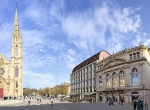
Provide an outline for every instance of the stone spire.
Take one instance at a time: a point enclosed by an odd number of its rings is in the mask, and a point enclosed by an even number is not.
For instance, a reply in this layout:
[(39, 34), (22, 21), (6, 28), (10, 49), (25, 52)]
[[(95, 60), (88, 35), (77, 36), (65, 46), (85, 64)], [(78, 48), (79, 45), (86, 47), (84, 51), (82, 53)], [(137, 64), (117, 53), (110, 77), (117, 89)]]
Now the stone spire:
[(16, 10), (15, 15), (14, 28), (14, 34), (17, 36), (19, 36), (20, 32), (19, 27), (18, 15), (17, 4), (16, 5)]

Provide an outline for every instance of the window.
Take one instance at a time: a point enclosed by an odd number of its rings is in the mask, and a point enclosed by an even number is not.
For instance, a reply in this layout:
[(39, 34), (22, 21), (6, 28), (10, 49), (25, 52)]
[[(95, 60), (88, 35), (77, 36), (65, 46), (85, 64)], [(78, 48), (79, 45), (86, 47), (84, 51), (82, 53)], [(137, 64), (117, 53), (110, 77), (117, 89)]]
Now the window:
[(119, 73), (119, 77), (120, 81), (119, 80), (120, 86), (125, 86), (124, 79), (124, 71), (120, 71)]
[(141, 53), (137, 52), (137, 58), (140, 58), (140, 54)]
[(99, 85), (101, 89), (102, 87), (102, 77), (100, 75), (99, 80)]
[(18, 77), (18, 66), (15, 70), (15, 77)]
[(130, 60), (132, 60), (132, 54), (130, 54)]
[(135, 60), (136, 58), (136, 54), (134, 52), (133, 57)]
[(16, 88), (18, 88), (18, 82), (16, 80)]
[(113, 73), (113, 87), (117, 87), (117, 74), (115, 73)]
[(18, 56), (18, 44), (16, 47), (16, 56)]
[(133, 86), (138, 85), (138, 72), (137, 74), (138, 70), (135, 68), (133, 69), (132, 70), (132, 84)]
[(110, 88), (110, 76), (111, 75), (107, 74), (106, 79), (106, 84), (107, 88)]

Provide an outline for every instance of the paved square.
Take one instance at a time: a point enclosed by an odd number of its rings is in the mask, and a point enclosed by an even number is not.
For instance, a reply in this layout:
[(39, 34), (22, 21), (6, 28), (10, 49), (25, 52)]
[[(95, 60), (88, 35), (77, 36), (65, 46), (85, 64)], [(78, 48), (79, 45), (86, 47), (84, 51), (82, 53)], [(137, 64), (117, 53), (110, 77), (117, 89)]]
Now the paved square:
[(50, 104), (46, 104), (32, 105), (30, 106), (26, 105), (22, 106), (24, 105), (19, 105), (19, 104), (16, 106), (2, 107), (1, 105), (0, 110), (133, 110), (133, 106), (131, 105), (119, 105), (117, 104), (109, 106), (108, 104), (100, 103), (78, 103), (80, 104), (76, 103), (56, 103), (58, 104), (54, 104), (52, 108)]

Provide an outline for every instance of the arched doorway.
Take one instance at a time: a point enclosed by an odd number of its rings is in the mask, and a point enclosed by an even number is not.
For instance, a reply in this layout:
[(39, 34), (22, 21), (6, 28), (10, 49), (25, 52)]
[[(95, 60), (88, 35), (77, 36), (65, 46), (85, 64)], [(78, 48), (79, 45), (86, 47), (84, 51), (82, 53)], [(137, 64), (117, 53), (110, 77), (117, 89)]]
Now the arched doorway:
[(137, 100), (138, 100), (139, 97), (139, 93), (137, 92), (132, 92), (132, 103), (134, 99)]

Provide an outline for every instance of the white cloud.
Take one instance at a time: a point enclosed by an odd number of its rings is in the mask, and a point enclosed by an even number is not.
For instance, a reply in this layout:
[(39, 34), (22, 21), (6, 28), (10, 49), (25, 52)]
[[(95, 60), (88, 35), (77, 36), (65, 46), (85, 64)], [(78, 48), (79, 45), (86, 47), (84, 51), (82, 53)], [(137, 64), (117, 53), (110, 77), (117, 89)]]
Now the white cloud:
[(55, 76), (54, 76), (51, 74), (45, 73), (47, 74), (41, 73), (36, 73), (32, 71), (24, 71), (23, 78), (24, 76), (24, 87), (39, 88), (40, 87), (44, 88), (45, 87), (50, 87), (55, 85), (56, 83), (56, 81)]
[[(90, 9), (86, 10), (83, 12), (75, 12), (68, 16), (62, 20), (62, 28), (67, 35), (68, 37), (69, 42), (74, 43), (77, 47), (88, 50), (92, 48), (92, 50), (95, 46), (102, 47), (106, 47), (109, 45), (108, 44), (113, 46), (114, 47), (120, 46), (122, 49), (122, 43), (124, 42), (120, 42), (124, 39), (127, 39), (123, 36), (125, 36), (129, 33), (136, 33), (138, 28), (140, 28), (141, 22), (140, 15), (134, 13), (138, 10), (135, 8), (135, 9), (130, 7), (126, 8), (123, 8), (123, 9), (118, 6), (116, 6), (108, 5), (108, 4), (104, 2), (103, 5), (93, 8), (95, 9)], [(108, 37), (107, 33), (108, 29), (110, 33)], [(129, 38), (131, 37), (130, 35)]]
[(59, 57), (60, 62), (62, 60), (62, 58), (65, 62), (68, 68), (68, 69), (72, 69), (76, 66), (74, 65), (77, 65), (78, 62), (81, 57), (79, 53), (78, 55), (75, 50), (71, 49), (68, 49), (67, 52), (62, 52)]

